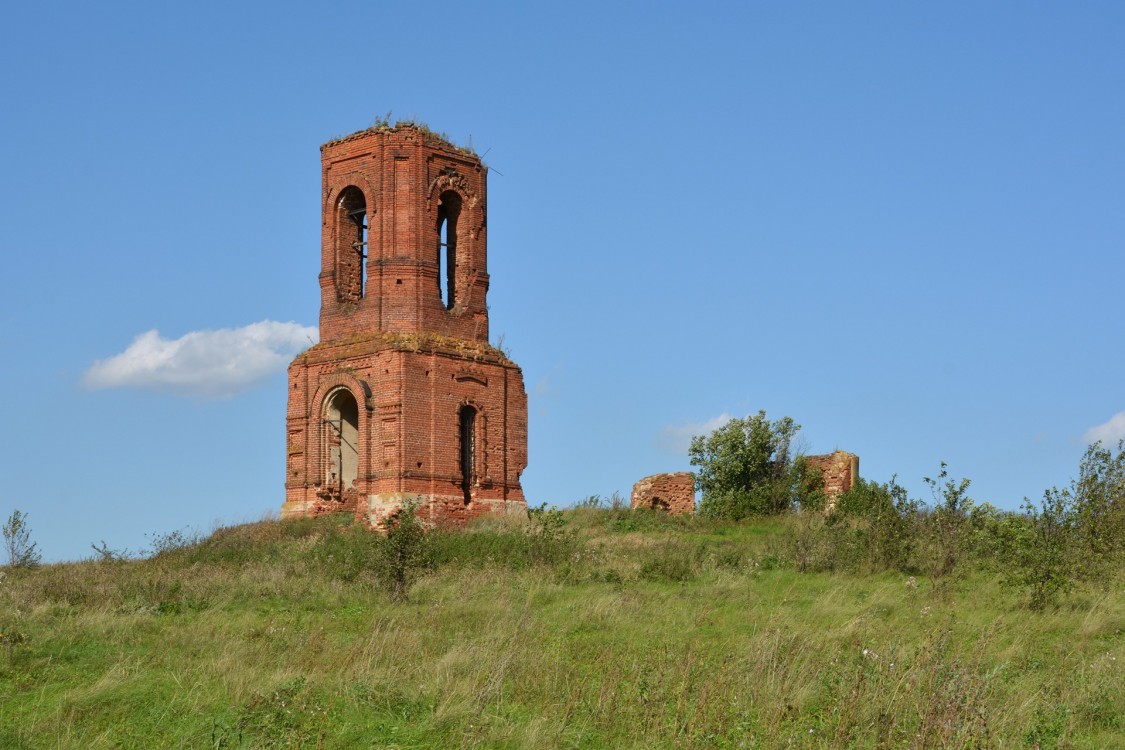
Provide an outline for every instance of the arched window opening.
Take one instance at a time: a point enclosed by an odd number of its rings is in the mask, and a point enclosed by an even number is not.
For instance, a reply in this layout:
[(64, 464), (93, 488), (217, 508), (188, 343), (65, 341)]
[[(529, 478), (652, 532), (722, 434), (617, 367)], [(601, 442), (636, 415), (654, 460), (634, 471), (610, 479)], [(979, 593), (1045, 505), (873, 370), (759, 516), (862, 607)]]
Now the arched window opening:
[(365, 208), (359, 208), (350, 213), (349, 217), (356, 226), (357, 239), (352, 243), (352, 247), (356, 254), (360, 269), (359, 292), (360, 299), (365, 296), (367, 283), (367, 264), (368, 232), (367, 213)]
[(457, 224), (461, 208), (461, 198), (456, 192), (448, 191), (441, 194), (439, 202), (437, 223), (438, 229), (437, 263), (438, 267), (438, 287), (439, 295), (448, 310), (456, 305), (456, 292)]
[(326, 400), (324, 423), (324, 444), (327, 453), (325, 482), (329, 489), (342, 495), (345, 491), (354, 488), (358, 477), (359, 453), (358, 441), (359, 435), (358, 421), (359, 413), (357, 401), (350, 391), (342, 388), (333, 392)]
[(368, 243), (368, 219), (366, 202), (363, 193), (357, 187), (351, 186), (343, 190), (337, 203), (336, 240), (337, 291), (339, 300), (346, 302), (357, 302), (364, 297), (366, 284), (366, 263)]
[(476, 481), (476, 410), (471, 406), (466, 405), (461, 408), (459, 417), (460, 427), (460, 460), (461, 486), (465, 503), (468, 504), (471, 500), (471, 490)]
[(449, 259), (448, 255), (449, 249), (449, 220), (443, 219), (440, 224), (439, 233), (438, 268), (438, 277), (439, 295), (447, 309), (451, 306), (449, 301), (452, 295), (447, 295), (447, 290), (453, 285), (449, 283)]

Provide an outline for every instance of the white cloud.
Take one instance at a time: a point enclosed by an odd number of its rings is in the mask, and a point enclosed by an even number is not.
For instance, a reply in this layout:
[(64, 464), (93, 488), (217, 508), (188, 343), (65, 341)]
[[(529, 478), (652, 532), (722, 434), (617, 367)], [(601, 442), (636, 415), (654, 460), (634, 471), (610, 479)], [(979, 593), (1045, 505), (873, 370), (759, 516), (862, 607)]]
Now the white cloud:
[(139, 335), (124, 352), (96, 362), (84, 374), (83, 383), (90, 388), (140, 388), (206, 398), (225, 398), (256, 386), (272, 374), (286, 367), (293, 356), (318, 339), (318, 329), (291, 322), (287, 323), (266, 320), (239, 328), (191, 332), (174, 340), (165, 339), (154, 329)]
[(545, 376), (534, 384), (532, 394), (538, 398), (550, 398), (556, 395), (551, 383), (549, 376)]
[(1091, 428), (1084, 434), (1084, 440), (1088, 443), (1093, 443), (1099, 440), (1108, 447), (1115, 446), (1119, 440), (1125, 439), (1125, 410), (1116, 414), (1104, 423)]
[(552, 379), (556, 375), (563, 370), (563, 362), (557, 362), (550, 371), (538, 380), (531, 389), (530, 396), (530, 403), (538, 416), (544, 416), (548, 413), (550, 404), (558, 400), (558, 394)]
[(665, 426), (661, 431), (659, 438), (659, 444), (662, 449), (668, 452), (682, 455), (687, 453), (692, 438), (701, 435), (707, 435), (730, 421), (733, 417), (725, 412), (701, 423), (694, 423)]

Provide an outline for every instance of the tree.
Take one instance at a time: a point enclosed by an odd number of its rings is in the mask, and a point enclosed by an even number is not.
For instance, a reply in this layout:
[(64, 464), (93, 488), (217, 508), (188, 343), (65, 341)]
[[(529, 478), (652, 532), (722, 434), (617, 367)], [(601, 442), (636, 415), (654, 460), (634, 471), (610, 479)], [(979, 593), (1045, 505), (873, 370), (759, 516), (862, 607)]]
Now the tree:
[(1012, 516), (1001, 528), (1001, 544), (1010, 563), (1005, 572), (1006, 580), (1022, 587), (1028, 592), (1030, 609), (1041, 611), (1057, 600), (1058, 596), (1072, 589), (1080, 571), (1082, 559), (1081, 551), (1075, 547), (1074, 540), (1078, 519), (1078, 513), (1074, 497), (1069, 490), (1053, 488), (1044, 493), (1044, 498), (1039, 508), (1025, 498), (1025, 516)]
[(976, 503), (967, 493), (972, 481), (967, 478), (957, 480), (951, 477), (946, 462), (940, 464), (941, 470), (936, 478), (924, 477), (923, 481), (929, 486), (934, 502), (932, 511), (928, 515), (928, 525), (932, 542), (928, 568), (931, 577), (936, 579), (952, 573), (957, 567), (966, 552), (970, 551), (970, 518)]
[(1116, 454), (1098, 442), (1088, 447), (1080, 463), (1078, 479), (1065, 488), (1047, 490), (1039, 507), (1025, 500), (1024, 515), (1013, 519), (1002, 529), (1001, 545), (1012, 562), (1006, 574), (1008, 580), (1023, 587), (1029, 594), (1031, 609), (1042, 610), (1073, 588), (1078, 581), (1087, 581), (1097, 584), (1113, 584), (1125, 558), (1125, 442), (1119, 441)]
[(30, 529), (27, 524), (27, 515), (15, 509), (3, 527), (2, 533), (9, 566), (13, 567), (34, 568), (41, 562), (41, 556), (37, 549), (37, 545), (30, 541)]
[(1118, 441), (1116, 456), (1111, 448), (1104, 448), (1100, 441), (1089, 446), (1081, 461), (1078, 480), (1072, 482), (1069, 493), (1073, 500), (1075, 515), (1074, 541), (1081, 551), (1084, 577), (1094, 579), (1104, 577), (1108, 571), (1117, 567), (1125, 558), (1125, 441)]
[(756, 415), (732, 419), (709, 435), (693, 437), (689, 450), (690, 463), (698, 468), (695, 484), (702, 493), (700, 513), (706, 516), (736, 520), (753, 515), (776, 514), (790, 510), (800, 500), (801, 487), (808, 484), (794, 467), (790, 452), (792, 440), (801, 427), (787, 416), (771, 423), (763, 410)]
[(405, 601), (411, 587), (428, 562), (428, 546), (425, 527), (417, 515), (417, 504), (407, 501), (396, 512), (382, 522), (384, 537), (380, 540), (375, 560), (376, 572), (393, 601)]

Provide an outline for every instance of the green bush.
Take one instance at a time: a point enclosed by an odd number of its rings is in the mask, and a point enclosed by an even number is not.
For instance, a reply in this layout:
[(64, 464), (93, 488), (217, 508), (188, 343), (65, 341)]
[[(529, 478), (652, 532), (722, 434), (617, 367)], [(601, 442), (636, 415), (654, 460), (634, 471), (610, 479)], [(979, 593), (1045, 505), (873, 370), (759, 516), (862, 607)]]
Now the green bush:
[(1116, 455), (1099, 442), (1089, 446), (1081, 461), (1078, 479), (1071, 483), (1070, 489), (1062, 491), (1073, 505), (1074, 520), (1073, 541), (1080, 552), (1082, 563), (1080, 574), (1088, 580), (1104, 580), (1125, 562), (1125, 441), (1119, 441)]
[(381, 523), (385, 535), (377, 546), (374, 560), (376, 573), (393, 601), (405, 601), (410, 588), (429, 563), (427, 533), (417, 514), (415, 503), (407, 502)]
[(871, 519), (879, 518), (896, 512), (898, 495), (904, 491), (892, 476), (890, 483), (881, 484), (858, 476), (849, 490), (839, 495), (836, 499), (833, 510), (835, 514), (851, 517)]
[(1125, 561), (1125, 452), (1119, 442), (1117, 455), (1096, 443), (1088, 448), (1080, 463), (1079, 476), (1068, 488), (1047, 490), (1039, 506), (1025, 500), (1023, 517), (1009, 517), (998, 527), (997, 544), (1010, 562), (1006, 569), (1005, 579), (1027, 592), (1029, 606), (1034, 610), (1043, 610), (1075, 587), (1080, 580), (1103, 584), (1112, 580)]
[(763, 410), (756, 415), (732, 419), (709, 435), (693, 437), (689, 450), (690, 463), (697, 467), (696, 484), (702, 495), (699, 512), (704, 517), (736, 521), (750, 516), (779, 514), (806, 505), (812, 506), (818, 503), (816, 474), (810, 471), (804, 462), (793, 463), (789, 446), (800, 427), (788, 416), (771, 423)]
[(840, 495), (827, 519), (828, 526), (851, 523), (857, 547), (855, 563), (871, 571), (895, 569), (905, 572), (913, 572), (918, 524), (918, 503), (909, 498), (906, 490), (893, 478), (883, 484), (858, 478), (849, 491)]
[(569, 558), (578, 545), (576, 535), (566, 528), (567, 520), (563, 513), (556, 508), (549, 508), (545, 503), (537, 508), (527, 508), (527, 515), (530, 523), (526, 533), (530, 542), (529, 551), (534, 562), (542, 564), (556, 564)]
[(735, 488), (704, 494), (700, 503), (699, 512), (704, 518), (736, 521), (755, 516), (776, 514), (780, 512), (778, 508), (779, 503), (776, 489), (773, 485), (749, 489)]
[(941, 462), (941, 470), (936, 478), (924, 477), (924, 481), (929, 487), (935, 504), (926, 512), (916, 514), (919, 536), (919, 563), (923, 571), (929, 574), (932, 579), (948, 576), (956, 570), (971, 548), (969, 516), (974, 507), (974, 501), (967, 495), (971, 480), (964, 478), (957, 480), (950, 476), (945, 462)]
[(1059, 596), (1071, 590), (1075, 584), (1080, 560), (1076, 550), (1072, 545), (1077, 518), (1072, 497), (1067, 492), (1054, 489), (1045, 492), (1043, 503), (1037, 508), (1029, 501), (1025, 501), (1025, 515), (1023, 519), (1011, 519), (1004, 527), (1003, 540), (1007, 546), (1009, 564), (1005, 578), (1009, 582), (1022, 588), (1028, 595), (1030, 608), (1039, 612), (1055, 602)]
[(41, 561), (41, 555), (37, 549), (37, 544), (30, 540), (30, 528), (27, 523), (27, 515), (17, 509), (12, 512), (3, 527), (2, 531), (7, 559), (9, 567), (18, 568), (33, 568), (39, 565)]
[(823, 471), (817, 466), (810, 464), (805, 456), (798, 456), (793, 462), (790, 473), (790, 483), (795, 496), (794, 502), (800, 511), (822, 511), (826, 508), (828, 499), (824, 489)]

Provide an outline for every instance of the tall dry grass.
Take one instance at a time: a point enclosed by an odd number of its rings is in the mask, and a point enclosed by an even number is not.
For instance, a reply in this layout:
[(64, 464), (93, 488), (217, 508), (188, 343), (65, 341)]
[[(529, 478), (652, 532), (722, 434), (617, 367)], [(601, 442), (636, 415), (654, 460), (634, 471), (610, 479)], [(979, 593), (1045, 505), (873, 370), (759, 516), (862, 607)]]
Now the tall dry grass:
[(801, 573), (786, 552), (796, 528), (786, 519), (746, 525), (696, 524), (622, 512), (582, 509), (553, 538), (540, 538), (522, 522), (490, 522), (456, 537), (434, 537), (435, 561), (403, 603), (392, 602), (368, 571), (371, 535), (332, 520), (291, 524), (269, 521), (228, 529), (146, 560), (74, 563), (8, 573), (0, 582), (0, 629), (21, 635), (0, 656), (0, 747), (445, 748), (841, 748), (1111, 747), (1122, 743), (1125, 700), (1120, 671), (1125, 596), (1078, 590), (1057, 609), (1032, 615), (992, 571), (970, 572), (941, 586), (900, 574)]

